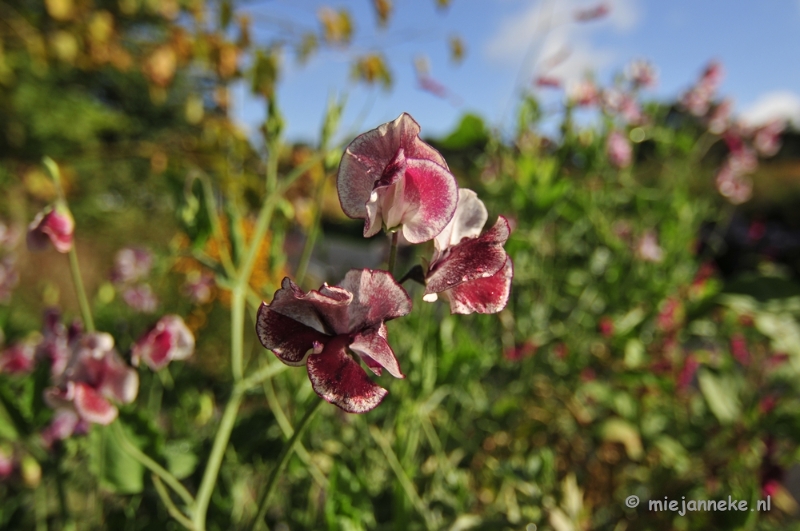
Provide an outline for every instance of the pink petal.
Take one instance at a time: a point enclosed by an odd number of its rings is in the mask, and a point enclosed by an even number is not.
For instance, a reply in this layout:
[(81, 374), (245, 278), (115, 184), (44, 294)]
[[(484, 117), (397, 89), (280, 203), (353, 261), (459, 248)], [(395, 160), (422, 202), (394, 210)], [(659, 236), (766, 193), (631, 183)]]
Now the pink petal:
[(47, 208), (38, 214), (29, 226), (27, 240), (28, 248), (33, 251), (42, 250), (47, 247), (48, 239), (59, 253), (68, 253), (72, 247), (74, 227), (74, 220), (69, 210), (61, 206)]
[(449, 298), (452, 314), (469, 314), (474, 312), (486, 314), (499, 312), (505, 308), (510, 294), (510, 286), (513, 275), (513, 268), (511, 259), (507, 258), (504, 267), (493, 276), (486, 278), (480, 278), (463, 283), (443, 293)]
[(458, 196), (456, 179), (446, 168), (428, 160), (409, 159), (404, 181), (403, 198), (403, 215), (399, 218), (403, 228), (403, 234), (410, 243), (420, 243), (431, 239), (441, 232), (454, 215), (456, 209)]
[(340, 163), (337, 178), (337, 188), (341, 205), (346, 215), (352, 218), (366, 218), (366, 205), (374, 188), (375, 182), (382, 178), (386, 168), (395, 157), (399, 149), (403, 148), (406, 158), (421, 159), (432, 161), (447, 169), (447, 165), (440, 153), (419, 138), (420, 127), (409, 114), (403, 113), (396, 120), (382, 125), (355, 138), (347, 147)]
[(438, 262), (432, 263), (427, 276), (426, 294), (443, 292), (462, 283), (492, 276), (502, 269), (507, 260), (507, 255), (503, 247), (508, 238), (510, 231), (508, 221), (501, 215), (493, 227), (480, 237), (465, 240), (449, 250)]
[(263, 346), (268, 349), (273, 351), (278, 358), (284, 363), (291, 366), (297, 366), (305, 364), (307, 354), (311, 350), (317, 350), (322, 345), (330, 340), (330, 336), (325, 335), (293, 318), (283, 315), (272, 310), (270, 305), (262, 303), (257, 314), (256, 332)]
[(434, 239), (434, 244), (437, 251), (441, 252), (460, 243), (465, 238), (474, 238), (478, 237), (488, 218), (488, 213), (486, 207), (474, 191), (462, 188), (459, 192), (458, 203), (454, 216), (444, 229)]
[(347, 332), (347, 308), (352, 300), (352, 294), (338, 287), (325, 285), (318, 291), (313, 290), (306, 294), (286, 276), (282, 283), (282, 287), (275, 294), (269, 307), (272, 311), (294, 320), (323, 334), (330, 335)]
[(345, 347), (350, 338), (346, 336), (338, 336), (327, 344), (321, 353), (309, 357), (307, 362), (308, 374), (314, 390), (320, 397), (350, 413), (365, 413), (375, 408), (389, 392), (372, 382), (358, 363), (346, 353)]
[(108, 425), (116, 419), (118, 412), (117, 408), (110, 403), (107, 399), (89, 385), (79, 383), (75, 385), (75, 392), (74, 405), (79, 415), (84, 419), (90, 422), (104, 425)]
[(137, 372), (126, 364), (115, 350), (110, 350), (105, 356), (102, 361), (103, 365), (101, 380), (96, 384), (97, 390), (105, 396), (122, 403), (130, 403), (134, 401), (138, 393), (139, 381)]
[(63, 440), (71, 436), (74, 432), (79, 422), (79, 418), (76, 412), (71, 409), (61, 408), (56, 410), (53, 418), (49, 426), (42, 431), (41, 435), (46, 447), (51, 447), (54, 442), (59, 440)]
[(352, 302), (348, 308), (348, 322), (346, 332), (353, 332), (377, 326), (385, 321), (409, 314), (412, 306), (411, 300), (404, 288), (397, 283), (390, 273), (380, 270), (361, 269), (349, 271), (338, 287), (352, 294)]
[(397, 378), (404, 378), (396, 358), (391, 348), (387, 342), (387, 330), (385, 325), (382, 323), (378, 329), (371, 329), (356, 335), (349, 347), (354, 352), (361, 356), (370, 369), (377, 375), (381, 375), (381, 367), (385, 368), (391, 375)]

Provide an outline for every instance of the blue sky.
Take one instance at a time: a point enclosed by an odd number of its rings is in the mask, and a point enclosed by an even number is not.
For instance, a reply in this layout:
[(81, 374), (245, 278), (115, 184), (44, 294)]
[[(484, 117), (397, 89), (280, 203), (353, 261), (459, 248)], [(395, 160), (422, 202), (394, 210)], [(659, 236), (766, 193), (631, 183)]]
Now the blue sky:
[[(721, 60), (725, 73), (720, 95), (733, 97), (738, 114), (756, 123), (776, 114), (795, 119), (800, 126), (800, 0), (670, 0), (607, 0), (611, 13), (598, 21), (574, 23), (574, 11), (597, 6), (600, 0), (453, 0), (446, 10), (437, 9), (434, 0), (395, 0), (393, 14), (387, 29), (378, 28), (371, 0), (345, 0), (338, 3), (312, 0), (273, 0), (249, 5), (257, 37), (265, 42), (287, 27), (318, 29), (317, 11), (324, 5), (349, 8), (355, 19), (355, 37), (350, 49), (323, 49), (302, 67), (287, 53), (278, 93), (279, 103), (287, 121), (287, 136), (293, 140), (315, 141), (329, 95), (346, 95), (348, 99), (343, 126), (345, 138), (395, 118), (402, 112), (409, 112), (421, 124), (423, 135), (438, 136), (450, 131), (464, 112), (477, 113), (499, 130), (510, 128), (516, 102), (549, 57), (562, 54), (567, 58), (549, 72), (569, 84), (591, 71), (605, 84), (635, 58), (652, 60), (659, 72), (659, 84), (649, 95), (661, 99), (675, 98), (693, 82), (709, 59)], [(355, 52), (380, 51), (386, 55), (395, 79), (391, 91), (357, 85), (350, 77), (350, 64)], [(254, 131), (264, 116), (263, 106), (238, 89), (234, 93), (235, 117), (248, 131)], [(441, 98), (419, 89), (413, 65), (415, 58), (424, 54), (428, 58), (431, 76), (449, 89), (453, 98)], [(466, 57), (456, 65), (449, 58), (448, 38), (457, 34), (466, 44)], [(562, 98), (551, 92), (544, 98)]]

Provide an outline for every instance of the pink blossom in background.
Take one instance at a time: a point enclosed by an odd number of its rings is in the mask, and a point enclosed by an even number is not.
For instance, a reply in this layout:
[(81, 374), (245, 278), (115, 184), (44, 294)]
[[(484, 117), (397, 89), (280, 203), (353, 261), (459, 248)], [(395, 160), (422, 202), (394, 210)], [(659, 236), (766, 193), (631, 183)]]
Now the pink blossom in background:
[(533, 342), (528, 340), (521, 344), (504, 350), (503, 354), (506, 359), (510, 361), (517, 361), (534, 355), (538, 349), (538, 346)]
[(194, 304), (204, 304), (210, 301), (213, 295), (215, 284), (214, 275), (203, 272), (192, 271), (188, 274), (185, 282), (183, 286), (183, 293), (191, 299)]
[(719, 193), (731, 203), (735, 205), (741, 204), (747, 202), (752, 196), (752, 181), (749, 177), (734, 169), (734, 166), (729, 158), (723, 165), (718, 172), (715, 181)]
[(136, 282), (145, 278), (149, 275), (153, 264), (153, 256), (151, 252), (146, 249), (135, 247), (129, 247), (119, 250), (116, 254), (114, 260), (114, 266), (112, 270), (111, 277), (112, 281), (119, 284), (124, 284)]
[(641, 260), (656, 263), (663, 261), (664, 255), (664, 250), (660, 247), (656, 233), (652, 230), (646, 230), (637, 243), (636, 252), (637, 255)]
[(574, 15), (575, 20), (579, 22), (586, 22), (596, 20), (603, 18), (609, 14), (611, 9), (608, 3), (603, 2), (592, 7), (584, 9), (577, 10)]
[(614, 322), (612, 318), (608, 316), (602, 316), (598, 322), (598, 330), (602, 336), (607, 337), (613, 336), (614, 332)]
[(35, 343), (30, 341), (17, 342), (6, 348), (0, 354), (0, 373), (15, 374), (28, 374), (34, 369), (36, 347)]
[(379, 376), (384, 368), (395, 378), (404, 378), (396, 358), (387, 341), (388, 332), (385, 322), (408, 314), (411, 310), (411, 301), (407, 293), (386, 271), (364, 269), (350, 271), (338, 286), (323, 285), (320, 289), (305, 293), (287, 277), (270, 304), (262, 303), (257, 316), (256, 332), (263, 346), (272, 351), (285, 364), (295, 366), (306, 365), (313, 389), (320, 397), (350, 413), (362, 413), (373, 410), (389, 392), (370, 380), (358, 360), (362, 360), (372, 372)]
[(154, 327), (135, 343), (132, 349), (132, 364), (137, 367), (142, 359), (152, 370), (157, 371), (168, 365), (171, 360), (183, 360), (194, 354), (195, 338), (180, 316), (174, 315), (168, 315), (161, 318)]
[(574, 105), (581, 107), (586, 107), (593, 106), (599, 103), (600, 99), (600, 92), (592, 79), (585, 79), (571, 84), (568, 89), (567, 94), (568, 101)]
[(774, 156), (779, 150), (781, 146), (781, 136), (786, 126), (784, 120), (776, 119), (763, 126), (756, 129), (753, 139), (753, 145), (758, 153), (762, 156), (767, 157)]
[(402, 234), (410, 243), (420, 243), (431, 239), (442, 230), (452, 217), (457, 204), (457, 187), (455, 179), (441, 154), (419, 138), (420, 127), (409, 114), (404, 113), (394, 120), (359, 136), (348, 145), (341, 160), (337, 177), (337, 188), (342, 209), (350, 218), (365, 219), (364, 236), (369, 237), (378, 233), (383, 227), (392, 232), (402, 226)]
[(52, 376), (60, 376), (64, 371), (70, 356), (70, 342), (79, 336), (81, 332), (76, 324), (70, 330), (62, 323), (60, 311), (56, 309), (47, 309), (44, 314), (43, 331), (42, 339), (36, 347), (36, 357), (38, 361), (44, 361), (50, 364), (50, 371)]
[(72, 249), (75, 223), (71, 213), (65, 206), (58, 204), (47, 208), (38, 214), (28, 227), (27, 240), (27, 246), (31, 251), (45, 250), (50, 242), (59, 253), (68, 253)]
[(626, 76), (627, 78), (635, 88), (652, 88), (656, 86), (657, 82), (657, 73), (653, 64), (647, 60), (639, 59), (629, 64), (626, 70)]
[(740, 333), (734, 333), (730, 340), (730, 348), (732, 356), (741, 364), (745, 366), (750, 365), (750, 353), (747, 346), (747, 342), (744, 336)]
[(731, 119), (731, 114), (733, 105), (733, 101), (727, 98), (714, 107), (708, 118), (708, 130), (712, 133), (719, 135), (723, 134), (728, 129)]
[(74, 410), (79, 418), (91, 423), (109, 425), (119, 414), (114, 402), (125, 404), (132, 402), (136, 398), (139, 384), (138, 375), (134, 369), (125, 364), (114, 348), (114, 339), (108, 333), (89, 333), (76, 338), (70, 345), (70, 357), (62, 373), (53, 378), (53, 386), (45, 390), (45, 399), (49, 406), (55, 409), (67, 409)]
[(74, 435), (88, 432), (88, 424), (80, 418), (75, 410), (67, 407), (61, 407), (56, 410), (50, 423), (40, 434), (46, 448), (51, 448), (58, 441), (64, 440)]
[(534, 83), (535, 86), (541, 88), (550, 88), (557, 89), (561, 88), (562, 84), (561, 80), (557, 78), (542, 75), (535, 78)]
[(677, 390), (685, 390), (690, 386), (700, 365), (694, 354), (688, 354), (685, 359), (684, 364), (677, 378), (676, 384)]
[(141, 284), (141, 285), (130, 287), (123, 291), (122, 296), (126, 304), (136, 311), (142, 313), (154, 313), (158, 307), (159, 301), (149, 284)]
[(625, 135), (618, 131), (613, 131), (609, 136), (606, 143), (606, 150), (609, 161), (614, 168), (621, 169), (631, 166), (632, 158), (632, 148), (630, 142)]
[(481, 231), (488, 218), (488, 213), (483, 203), (472, 190), (460, 189), (458, 207), (452, 220), (434, 239), (434, 252), (426, 274), (426, 286), (423, 300), (430, 302), (437, 300), (439, 294), (448, 300), (453, 314), (486, 313), (496, 313), (505, 308), (508, 300), (513, 272), (512, 262), (503, 247), (509, 236), (510, 230), (507, 220), (501, 215), (490, 230), (481, 235)]
[(699, 117), (706, 115), (722, 79), (723, 73), (721, 63), (712, 61), (704, 70), (698, 82), (683, 95), (680, 101), (683, 108), (692, 114)]

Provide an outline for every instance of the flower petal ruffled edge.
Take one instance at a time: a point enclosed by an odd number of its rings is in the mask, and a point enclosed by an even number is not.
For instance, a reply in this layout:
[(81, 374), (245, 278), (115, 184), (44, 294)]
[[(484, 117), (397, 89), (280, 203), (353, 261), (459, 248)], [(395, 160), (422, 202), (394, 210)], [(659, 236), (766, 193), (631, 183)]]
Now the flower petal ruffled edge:
[(451, 314), (469, 314), (475, 312), (485, 314), (497, 313), (503, 310), (507, 304), (509, 298), (511, 281), (513, 277), (513, 267), (511, 259), (507, 257), (504, 265), (494, 276), (476, 279), (472, 281), (463, 283), (445, 292), (444, 295), (450, 300)]
[(354, 352), (360, 356), (371, 370), (380, 377), (383, 367), (395, 378), (404, 378), (394, 353), (387, 341), (387, 330), (385, 325), (381, 324), (379, 328), (366, 331), (356, 335), (349, 347)]
[(313, 350), (319, 352), (323, 344), (331, 338), (292, 318), (273, 311), (269, 305), (262, 303), (257, 313), (256, 332), (263, 346), (271, 351), (284, 363), (291, 366), (297, 366), (304, 365), (309, 352)]
[(325, 285), (319, 290), (312, 290), (307, 293), (303, 292), (291, 279), (285, 277), (282, 282), (282, 287), (275, 293), (272, 302), (268, 305), (272, 311), (283, 315), (326, 335), (333, 335), (346, 332), (347, 320), (347, 308), (352, 300), (352, 295), (339, 287)]
[(347, 337), (339, 336), (329, 341), (321, 353), (309, 356), (307, 362), (307, 368), (312, 387), (318, 396), (349, 413), (365, 413), (377, 407), (389, 392), (385, 389), (372, 382), (358, 362), (346, 353)]
[[(484, 204), (478, 197), (476, 193), (470, 189), (460, 188), (458, 198), (457, 208), (453, 217), (444, 229), (434, 239), (435, 249), (440, 253), (448, 248), (453, 247), (459, 243), (465, 238), (477, 238), (488, 219), (488, 212)], [(434, 256), (433, 261), (437, 260), (438, 256)]]
[(420, 126), (408, 113), (402, 113), (398, 118), (356, 137), (347, 147), (340, 163), (337, 175), (337, 190), (343, 211), (351, 218), (366, 218), (366, 204), (370, 197), (376, 180), (380, 179), (383, 171), (401, 147), (405, 150), (405, 157), (432, 161), (447, 169), (446, 161), (439, 152), (419, 138)]
[(510, 234), (510, 227), (505, 217), (500, 216), (492, 228), (481, 236), (465, 240), (450, 249), (441, 260), (432, 264), (427, 276), (425, 294), (439, 293), (453, 288), (462, 283), (490, 277), (502, 269), (507, 260), (507, 254), (503, 247)]
[(432, 239), (443, 230), (454, 216), (458, 201), (458, 189), (456, 179), (447, 168), (428, 160), (408, 159), (404, 181), (403, 198), (405, 211), (401, 218), (403, 234), (410, 243), (421, 243)]
[(74, 390), (74, 406), (80, 417), (90, 422), (103, 425), (107, 425), (114, 421), (118, 414), (117, 408), (113, 405), (99, 392), (86, 384), (76, 382)]
[(361, 269), (352, 269), (346, 275), (338, 287), (352, 294), (352, 302), (347, 309), (348, 315), (348, 332), (355, 330), (377, 326), (386, 321), (407, 315), (412, 309), (411, 299), (406, 291), (393, 277), (389, 272), (381, 270)]

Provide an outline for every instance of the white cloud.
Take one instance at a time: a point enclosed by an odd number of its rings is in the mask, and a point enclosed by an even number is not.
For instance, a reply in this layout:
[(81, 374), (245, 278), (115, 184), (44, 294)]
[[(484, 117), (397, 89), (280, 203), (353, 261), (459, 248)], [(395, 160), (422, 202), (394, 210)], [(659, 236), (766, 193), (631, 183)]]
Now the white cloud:
[(774, 119), (782, 119), (793, 124), (800, 128), (800, 95), (789, 91), (777, 91), (765, 94), (758, 98), (751, 106), (741, 113), (740, 117), (747, 125), (756, 126), (761, 125)]
[[(615, 55), (611, 50), (600, 49), (593, 45), (591, 37), (595, 32), (611, 30), (624, 33), (636, 27), (640, 19), (638, 0), (616, 0), (604, 2), (610, 6), (610, 13), (602, 19), (584, 22), (576, 22), (573, 17), (577, 11), (598, 6), (601, 0), (545, 0), (534, 4), (525, 11), (506, 18), (498, 27), (495, 33), (487, 40), (484, 51), (488, 59), (502, 66), (513, 66), (521, 68), (521, 77), (530, 78), (535, 71), (558, 77), (567, 83), (581, 77), (588, 71), (596, 71), (608, 66), (614, 59)], [(549, 60), (559, 56), (563, 58), (556, 66), (548, 67)]]

